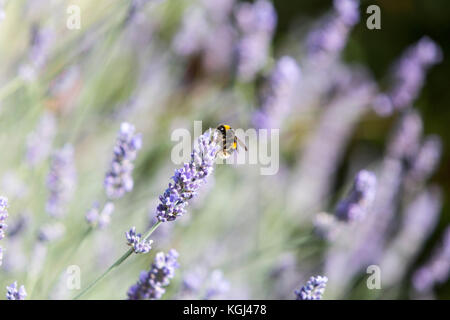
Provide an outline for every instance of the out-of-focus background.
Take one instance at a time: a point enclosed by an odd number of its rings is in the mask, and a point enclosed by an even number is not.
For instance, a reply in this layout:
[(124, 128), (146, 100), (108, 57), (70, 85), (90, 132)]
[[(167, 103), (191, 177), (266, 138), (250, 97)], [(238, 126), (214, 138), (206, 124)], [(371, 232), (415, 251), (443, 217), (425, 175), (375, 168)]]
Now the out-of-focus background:
[[(25, 286), (29, 299), (70, 299), (79, 292), (67, 286), (69, 265), (79, 267), (83, 289), (127, 250), (125, 234), (133, 225), (142, 234), (155, 222), (155, 208), (177, 166), (171, 160), (173, 130), (186, 127), (192, 133), (194, 121), (203, 121), (203, 130), (225, 122), (236, 128), (280, 129), (279, 170), (276, 175), (260, 175), (260, 165), (219, 165), (187, 208), (187, 214), (172, 222), (164, 222), (154, 233), (151, 253), (132, 256), (83, 297), (93, 299), (125, 299), (128, 288), (138, 280), (140, 270), (148, 270), (156, 252), (177, 249), (180, 266), (162, 298), (292, 299), (311, 276), (322, 275), (329, 277), (324, 299), (450, 299), (450, 247), (449, 178), (449, 102), (450, 8), (445, 1), (360, 1), (292, 1), (173, 0), (83, 1), (0, 0), (0, 195), (9, 198), (6, 237), (0, 241), (4, 260), (0, 269), (0, 290), (15, 281)], [(85, 215), (97, 202), (101, 209), (107, 199), (104, 188), (105, 173), (109, 170), (117, 135), (122, 122), (130, 122), (142, 136), (142, 146), (134, 160), (133, 189), (114, 201), (115, 208), (108, 226), (88, 232)], [(339, 218), (337, 204), (347, 201), (354, 179), (360, 170), (370, 170), (377, 178), (376, 195), (354, 202), (361, 219)], [(366, 268), (371, 265), (380, 267), (381, 289), (368, 289)], [(370, 4), (380, 8), (381, 29), (370, 30), (366, 24)], [(81, 23), (77, 29), (77, 13)]]

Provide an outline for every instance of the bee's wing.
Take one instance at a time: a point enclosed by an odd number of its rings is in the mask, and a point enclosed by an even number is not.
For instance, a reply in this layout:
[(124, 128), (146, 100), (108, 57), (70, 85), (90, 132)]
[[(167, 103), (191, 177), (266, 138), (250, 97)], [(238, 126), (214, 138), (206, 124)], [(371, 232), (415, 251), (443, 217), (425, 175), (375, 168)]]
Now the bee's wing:
[(243, 142), (237, 137), (236, 136), (236, 140), (240, 146), (244, 148), (245, 151), (248, 151), (248, 149), (244, 142)]

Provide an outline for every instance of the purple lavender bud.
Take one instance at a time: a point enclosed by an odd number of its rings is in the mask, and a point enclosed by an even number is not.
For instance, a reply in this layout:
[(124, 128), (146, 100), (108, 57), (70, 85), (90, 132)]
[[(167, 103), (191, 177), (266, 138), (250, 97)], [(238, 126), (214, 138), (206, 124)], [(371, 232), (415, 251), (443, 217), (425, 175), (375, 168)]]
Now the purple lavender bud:
[(253, 121), (256, 127), (261, 128), (279, 128), (282, 121), (289, 111), (292, 105), (295, 93), (298, 89), (301, 72), (297, 62), (292, 58), (288, 56), (283, 56), (277, 63), (271, 75), (268, 83), (265, 89), (262, 93), (262, 108), (253, 116)]
[(296, 290), (295, 293), (297, 297), (296, 300), (318, 300), (322, 299), (322, 296), (325, 290), (326, 284), (328, 280), (328, 278), (324, 276), (313, 276), (307, 281), (306, 285), (301, 288), (300, 290)]
[(161, 203), (157, 206), (156, 215), (159, 221), (172, 221), (186, 213), (185, 207), (188, 205), (188, 201), (197, 195), (199, 188), (206, 183), (206, 179), (213, 171), (213, 166), (219, 146), (217, 143), (217, 132), (210, 129), (205, 133), (199, 137), (197, 145), (191, 155), (191, 162), (185, 163), (182, 168), (175, 170), (174, 176), (172, 177), (173, 183), (170, 183), (164, 194), (159, 197)]
[(6, 223), (5, 222), (8, 217), (8, 210), (7, 212), (8, 206), (8, 200), (6, 197), (0, 196), (0, 240), (4, 238), (5, 235), (4, 232), (7, 227)]
[[(7, 212), (8, 206), (8, 200), (6, 197), (0, 196), (0, 240), (2, 240), (3, 239), (5, 235), (5, 231), (7, 227), (7, 225), (5, 222), (8, 217), (8, 210)], [(3, 257), (3, 249), (0, 245), (0, 266), (2, 265)]]
[(391, 100), (387, 94), (379, 93), (374, 99), (372, 105), (373, 103), (373, 108), (376, 113), (381, 116), (387, 116), (393, 113), (393, 106)]
[(66, 230), (64, 225), (60, 223), (56, 222), (58, 223), (47, 224), (41, 227), (38, 234), (38, 240), (42, 242), (49, 242), (58, 240), (58, 239), (62, 238), (65, 233)]
[(324, 17), (319, 27), (310, 32), (307, 38), (307, 46), (308, 54), (312, 57), (321, 59), (325, 58), (338, 56), (345, 46), (347, 42), (349, 34), (352, 28), (359, 20), (359, 2), (351, 0), (336, 0), (334, 3), (334, 11), (328, 16)]
[(237, 45), (238, 69), (238, 74), (242, 81), (251, 81), (254, 77), (264, 66), (268, 57), (270, 44), (276, 24), (277, 19), (276, 12), (271, 3), (265, 0), (259, 0), (254, 3), (240, 3), (235, 12), (235, 17), (239, 28), (242, 34), (242, 38)]
[(46, 206), (47, 212), (53, 217), (60, 218), (67, 212), (65, 207), (72, 198), (74, 192), (76, 181), (76, 170), (74, 162), (74, 151), (71, 145), (65, 145), (62, 149), (56, 150), (52, 156), (50, 168), (50, 171), (47, 177), (47, 187), (49, 191), (49, 195)]
[(437, 136), (432, 135), (425, 138), (413, 162), (410, 170), (410, 174), (411, 178), (415, 181), (425, 181), (435, 170), (439, 162), (441, 156), (442, 150), (442, 144), (441, 139)]
[(427, 262), (414, 273), (413, 278), (413, 285), (415, 290), (421, 293), (429, 292), (437, 284), (445, 283), (449, 277), (450, 273), (450, 226), (444, 231), (444, 236), (442, 242), (434, 252), (430, 260)]
[(154, 242), (151, 240), (146, 240), (142, 239), (142, 235), (140, 233), (136, 233), (136, 228), (132, 227), (129, 231), (124, 234), (126, 234), (127, 244), (133, 248), (134, 252), (138, 254), (141, 253), (148, 253), (152, 249), (151, 244)]
[(394, 83), (389, 93), (392, 103), (396, 109), (402, 109), (410, 106), (419, 94), (421, 89), (423, 86), (426, 74), (429, 68), (438, 63), (442, 60), (442, 52), (438, 45), (428, 37), (423, 37), (414, 45), (407, 49), (395, 66), (394, 69), (393, 81)]
[(213, 270), (208, 281), (205, 295), (204, 299), (209, 300), (222, 295), (229, 291), (230, 287), (230, 284), (228, 280), (226, 280), (221, 270)]
[(41, 117), (37, 125), (36, 129), (27, 136), (26, 145), (26, 162), (31, 166), (35, 166), (46, 160), (50, 153), (51, 152), (53, 140), (56, 132), (56, 122), (55, 118), (53, 114), (49, 112), (45, 112)]
[(45, 67), (51, 47), (55, 39), (54, 32), (51, 28), (42, 28), (34, 24), (31, 30), (31, 40), (30, 49), (28, 55), (28, 62), (20, 67), (19, 73), (22, 78), (27, 81), (31, 81), (35, 80), (39, 72)]
[(109, 199), (116, 199), (122, 197), (125, 193), (130, 192), (133, 188), (134, 183), (132, 178), (133, 162), (137, 155), (138, 150), (142, 148), (142, 139), (140, 134), (135, 134), (135, 126), (125, 122), (121, 124), (121, 125), (114, 149), (114, 155), (109, 170), (106, 174), (104, 182), (105, 190)]
[(115, 208), (113, 203), (109, 201), (104, 206), (101, 212), (99, 210), (99, 204), (97, 203), (94, 204), (91, 209), (89, 209), (85, 216), (85, 218), (87, 222), (91, 227), (96, 228), (102, 229), (106, 227), (110, 222), (112, 213), (113, 213), (114, 209)]
[(372, 172), (365, 170), (361, 170), (355, 177), (353, 186), (346, 198), (339, 202), (336, 208), (336, 215), (340, 220), (349, 221), (357, 221), (363, 219), (370, 208), (375, 198), (377, 181), (375, 176)]
[(144, 271), (141, 272), (138, 282), (129, 288), (127, 295), (129, 300), (135, 300), (152, 299), (150, 300), (160, 299), (165, 292), (165, 287), (169, 285), (171, 279), (174, 277), (175, 269), (179, 267), (177, 260), (179, 254), (172, 248), (166, 255), (162, 252), (157, 253), (151, 268), (148, 272)]
[(238, 26), (242, 32), (247, 33), (266, 32), (270, 34), (274, 31), (277, 22), (277, 18), (275, 10), (272, 4), (268, 1), (263, 0), (259, 0), (254, 3), (240, 3), (236, 9), (235, 16)]
[(422, 120), (419, 114), (415, 111), (411, 111), (402, 116), (398, 125), (389, 143), (387, 151), (390, 157), (401, 160), (410, 160), (416, 154), (419, 147), (419, 143), (422, 132), (422, 126), (423, 128)]
[(19, 289), (18, 287), (17, 289), (17, 282), (15, 281), (14, 283), (6, 287), (7, 288), (6, 299), (9, 300), (25, 300), (25, 299), (27, 295), (25, 288), (22, 284)]
[(359, 1), (357, 0), (334, 0), (333, 5), (335, 9), (342, 21), (348, 25), (352, 26), (358, 23), (360, 18), (359, 13)]

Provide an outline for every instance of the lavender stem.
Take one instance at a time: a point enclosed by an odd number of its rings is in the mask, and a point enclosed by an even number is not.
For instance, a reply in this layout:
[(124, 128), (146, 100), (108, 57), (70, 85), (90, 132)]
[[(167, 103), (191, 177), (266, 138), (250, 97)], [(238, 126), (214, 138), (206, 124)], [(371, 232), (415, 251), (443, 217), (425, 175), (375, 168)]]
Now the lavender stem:
[[(77, 300), (81, 297), (92, 288), (99, 282), (104, 278), (114, 269), (120, 265), (134, 252), (134, 248), (131, 248), (125, 253), (116, 261), (102, 274), (97, 278), (76, 296), (72, 300)], [(143, 240), (147, 240), (151, 235), (159, 226), (162, 222), (160, 221), (155, 222), (143, 238)]]

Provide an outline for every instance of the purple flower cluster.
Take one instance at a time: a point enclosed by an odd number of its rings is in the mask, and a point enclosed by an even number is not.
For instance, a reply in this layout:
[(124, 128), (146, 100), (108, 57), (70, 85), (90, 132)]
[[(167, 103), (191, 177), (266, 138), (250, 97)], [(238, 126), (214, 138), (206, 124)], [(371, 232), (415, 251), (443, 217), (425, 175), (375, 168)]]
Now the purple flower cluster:
[(85, 218), (88, 223), (91, 227), (102, 229), (108, 225), (111, 219), (111, 216), (115, 208), (113, 202), (108, 201), (104, 206), (102, 210), (100, 212), (98, 203), (95, 203), (91, 209), (89, 209), (85, 216)]
[(20, 67), (19, 73), (22, 78), (27, 81), (34, 81), (39, 73), (45, 66), (49, 55), (50, 49), (53, 44), (55, 40), (54, 30), (50, 27), (44, 28), (34, 24), (31, 30), (31, 40), (29, 52), (28, 57), (28, 62), (24, 64)]
[(242, 81), (251, 81), (255, 76), (265, 65), (269, 54), (270, 44), (277, 22), (277, 17), (276, 12), (273, 6), (269, 1), (263, 0), (258, 0), (252, 4), (252, 3), (245, 2), (238, 5), (235, 12), (235, 17), (241, 36), (239, 43), (237, 45), (237, 50), (238, 68), (237, 72), (239, 77)]
[[(8, 206), (8, 199), (2, 196), (0, 196), (0, 240), (4, 239), (5, 234), (5, 230), (7, 227), (6, 220), (8, 217), (8, 210), (7, 212)], [(2, 264), (3, 254), (3, 250), (1, 246), (0, 247), (0, 267)]]
[(49, 191), (49, 195), (46, 206), (47, 212), (53, 217), (59, 218), (63, 216), (66, 210), (65, 206), (72, 198), (74, 192), (76, 181), (76, 170), (74, 162), (74, 151), (71, 145), (65, 145), (62, 149), (55, 151), (52, 157), (50, 168), (50, 171), (47, 177), (47, 187)]
[(324, 18), (319, 27), (314, 30), (308, 35), (307, 44), (308, 53), (311, 57), (318, 58), (321, 60), (326, 57), (335, 57), (339, 55), (346, 43), (350, 32), (353, 27), (359, 20), (359, 1), (355, 0), (336, 0), (333, 2), (334, 6), (334, 12), (330, 15)]
[(141, 253), (149, 253), (152, 248), (151, 246), (153, 242), (152, 240), (148, 240), (142, 239), (142, 235), (140, 233), (136, 233), (136, 228), (132, 227), (129, 231), (124, 234), (126, 234), (127, 244), (133, 248), (134, 252), (138, 254)]
[(339, 202), (335, 212), (338, 219), (346, 221), (357, 221), (363, 219), (370, 208), (375, 198), (376, 190), (376, 176), (372, 172), (365, 170), (361, 170), (356, 176), (354, 180), (353, 186), (346, 198)]
[(312, 276), (307, 282), (300, 290), (295, 291), (297, 298), (296, 300), (320, 300), (325, 290), (326, 284), (328, 282), (328, 278), (324, 276)]
[[(236, 34), (231, 22), (231, 14), (234, 3), (234, 0), (207, 0), (196, 4), (188, 9), (183, 17), (182, 24), (179, 31), (174, 38), (172, 46), (175, 52), (181, 56), (190, 56), (201, 55), (203, 67), (209, 72), (228, 71), (231, 66), (233, 51), (233, 46), (236, 39)], [(221, 38), (221, 42), (216, 40)]]
[(435, 251), (430, 260), (416, 271), (413, 276), (413, 283), (415, 290), (421, 293), (429, 292), (435, 284), (441, 284), (446, 282), (449, 277), (450, 273), (450, 227), (447, 227), (446, 231), (445, 231), (443, 240), (439, 247)]
[(17, 282), (14, 282), (14, 283), (6, 287), (7, 288), (6, 299), (9, 300), (25, 300), (27, 294), (24, 286), (22, 285), (18, 288)]
[(389, 114), (395, 109), (399, 110), (411, 107), (414, 101), (419, 94), (423, 86), (428, 69), (442, 60), (442, 52), (439, 46), (432, 40), (425, 36), (412, 46), (406, 50), (393, 69), (392, 86), (387, 94), (380, 94), (375, 107), (376, 111), (379, 110), (383, 114)]
[(110, 168), (105, 177), (104, 183), (106, 194), (110, 199), (116, 199), (121, 197), (126, 193), (132, 191), (134, 182), (132, 177), (133, 163), (137, 155), (138, 150), (142, 148), (142, 138), (140, 134), (135, 134), (135, 126), (125, 122), (121, 124), (121, 125), (114, 149), (114, 156), (110, 166)]
[(48, 157), (52, 149), (52, 145), (56, 130), (56, 121), (54, 115), (49, 112), (45, 112), (41, 117), (37, 125), (36, 129), (27, 136), (26, 149), (26, 155), (25, 155), (27, 163), (31, 166), (35, 166), (39, 164)]
[(273, 71), (267, 84), (262, 93), (262, 104), (261, 109), (256, 112), (253, 117), (253, 121), (256, 127), (261, 128), (280, 128), (282, 120), (287, 114), (292, 106), (295, 93), (298, 89), (301, 73), (300, 69), (296, 61), (292, 57), (284, 56), (279, 59)]
[(165, 287), (169, 285), (170, 281), (174, 276), (175, 271), (179, 266), (178, 261), (177, 263), (178, 254), (173, 248), (166, 254), (160, 252), (156, 254), (154, 262), (148, 272), (144, 271), (141, 272), (138, 282), (129, 288), (127, 295), (129, 300), (135, 300), (152, 299), (150, 300), (160, 299), (165, 292)]
[(211, 129), (199, 137), (197, 145), (191, 155), (191, 161), (184, 164), (182, 168), (175, 170), (174, 176), (172, 177), (173, 183), (170, 183), (164, 194), (159, 197), (161, 203), (157, 206), (156, 215), (159, 221), (172, 221), (186, 213), (185, 207), (188, 205), (188, 201), (194, 197), (201, 186), (206, 183), (206, 179), (213, 171), (213, 167), (219, 147), (217, 143), (217, 131)]
[(46, 224), (39, 229), (38, 238), (39, 241), (44, 242), (49, 242), (54, 241), (63, 237), (65, 233), (66, 230), (64, 225), (58, 222), (56, 223)]

